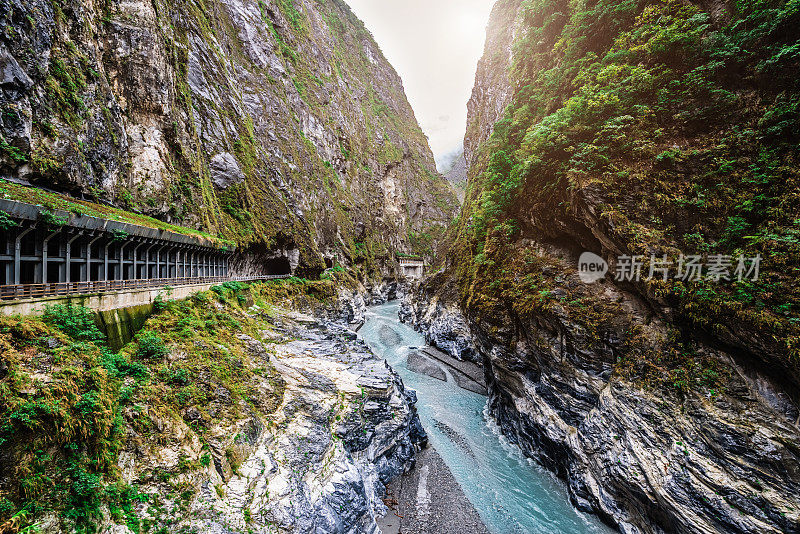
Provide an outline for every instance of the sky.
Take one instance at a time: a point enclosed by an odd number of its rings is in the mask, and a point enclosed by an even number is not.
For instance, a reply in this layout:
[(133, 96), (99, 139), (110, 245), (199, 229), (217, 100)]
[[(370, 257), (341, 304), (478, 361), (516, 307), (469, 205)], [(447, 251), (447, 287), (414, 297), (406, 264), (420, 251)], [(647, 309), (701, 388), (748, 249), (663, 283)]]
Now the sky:
[(471, 94), (477, 63), (482, 54), (485, 38), (485, 30), (494, 0), (346, 0), (356, 14), (371, 32), (384, 54), (403, 80), (406, 93), (421, 126), (428, 138), (440, 170), (447, 166), (454, 152), (461, 148), (466, 127), (467, 103)]

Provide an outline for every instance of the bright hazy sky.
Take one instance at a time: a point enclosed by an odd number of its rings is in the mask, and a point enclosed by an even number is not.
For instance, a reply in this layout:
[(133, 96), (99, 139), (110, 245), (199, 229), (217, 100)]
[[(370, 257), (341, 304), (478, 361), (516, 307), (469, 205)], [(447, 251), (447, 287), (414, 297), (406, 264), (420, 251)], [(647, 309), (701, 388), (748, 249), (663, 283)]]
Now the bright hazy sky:
[(466, 106), (472, 90), (477, 63), (482, 54), (485, 38), (485, 29), (494, 0), (345, 0), (371, 32), (387, 58), (402, 77), (406, 93), (440, 166), (449, 154), (461, 147), (466, 127)]

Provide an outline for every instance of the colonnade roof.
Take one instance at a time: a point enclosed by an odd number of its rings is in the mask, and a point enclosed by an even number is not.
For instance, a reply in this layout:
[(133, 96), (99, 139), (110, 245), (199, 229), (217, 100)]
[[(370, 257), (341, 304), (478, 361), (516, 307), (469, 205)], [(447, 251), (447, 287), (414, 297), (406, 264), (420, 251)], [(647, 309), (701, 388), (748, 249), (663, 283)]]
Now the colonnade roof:
[[(43, 206), (6, 198), (0, 198), (0, 211), (6, 212), (11, 218), (26, 221), (37, 221), (41, 218), (40, 214), (46, 210), (50, 212), (55, 216), (66, 221), (65, 227), (110, 233), (123, 232), (130, 236), (147, 239), (155, 239), (180, 244), (198, 246), (231, 252), (235, 247), (230, 243), (214, 237), (205, 235), (192, 229), (179, 227), (152, 219), (154, 228), (121, 220), (115, 220), (84, 214), (83, 210), (77, 209), (70, 211), (63, 209), (53, 209)], [(102, 207), (108, 209), (111, 216), (122, 219), (127, 212), (82, 201), (74, 201), (79, 208), (85, 205)], [(151, 218), (131, 213), (131, 218), (146, 219)], [(5, 187), (10, 182), (0, 181), (0, 189)], [(17, 184), (12, 184), (18, 187), (24, 187)]]

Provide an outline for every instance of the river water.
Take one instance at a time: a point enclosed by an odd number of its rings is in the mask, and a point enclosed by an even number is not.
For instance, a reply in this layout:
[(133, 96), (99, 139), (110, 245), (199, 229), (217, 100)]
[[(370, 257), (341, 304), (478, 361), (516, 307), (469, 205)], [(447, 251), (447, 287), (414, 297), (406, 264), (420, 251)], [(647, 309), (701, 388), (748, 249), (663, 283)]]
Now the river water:
[(432, 444), (450, 469), (466, 495), (493, 534), (567, 533), (571, 534), (612, 532), (594, 517), (578, 512), (569, 501), (565, 485), (551, 474), (523, 456), (517, 448), (506, 441), (486, 413), (486, 398), (457, 387), (450, 376), (444, 382), (407, 370), (406, 359), (411, 347), (425, 347), (424, 337), (398, 320), (399, 303), (393, 302), (368, 309), (366, 322), (359, 334), (378, 356), (383, 358), (401, 375), (406, 386), (417, 391), (419, 416)]

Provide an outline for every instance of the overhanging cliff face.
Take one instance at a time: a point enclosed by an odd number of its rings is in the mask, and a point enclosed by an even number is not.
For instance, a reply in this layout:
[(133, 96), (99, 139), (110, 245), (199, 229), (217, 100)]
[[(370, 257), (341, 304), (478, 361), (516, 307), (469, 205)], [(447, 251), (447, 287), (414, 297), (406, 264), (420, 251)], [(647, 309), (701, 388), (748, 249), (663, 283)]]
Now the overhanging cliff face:
[[(628, 532), (797, 532), (800, 486), (799, 426), (798, 304), (796, 232), (797, 130), (793, 123), (798, 104), (796, 35), (787, 30), (799, 21), (792, 3), (650, 2), (533, 0), (518, 2), (500, 0), (495, 7), (470, 106), (466, 141), (470, 185), (444, 273), (427, 281), (411, 315), (419, 326), (436, 325), (432, 338), (464, 338), (464, 323), (484, 363), (490, 390), (490, 410), (507, 436), (568, 482), (574, 503)], [(762, 257), (760, 278), (738, 281), (731, 266), (730, 280), (677, 280), (677, 263), (681, 255)], [(604, 281), (588, 285), (575, 272), (581, 252), (590, 251), (609, 261), (611, 271)], [(642, 256), (641, 279), (614, 280), (620, 256)], [(673, 260), (669, 279), (647, 278), (652, 256)], [(458, 303), (465, 316), (454, 321), (452, 303)]]
[(255, 243), (301, 250), (301, 265), (313, 269), (324, 266), (324, 258), (373, 270), (393, 250), (428, 252), (450, 216), (451, 196), (435, 169), (432, 154), (405, 97), (401, 82), (363, 25), (340, 0), (208, 1), (57, 2), (10, 0), (0, 4), (4, 17), (0, 39), (3, 107), (0, 158), (3, 174), (57, 190), (113, 203), (117, 206), (221, 234), (244, 245)]

